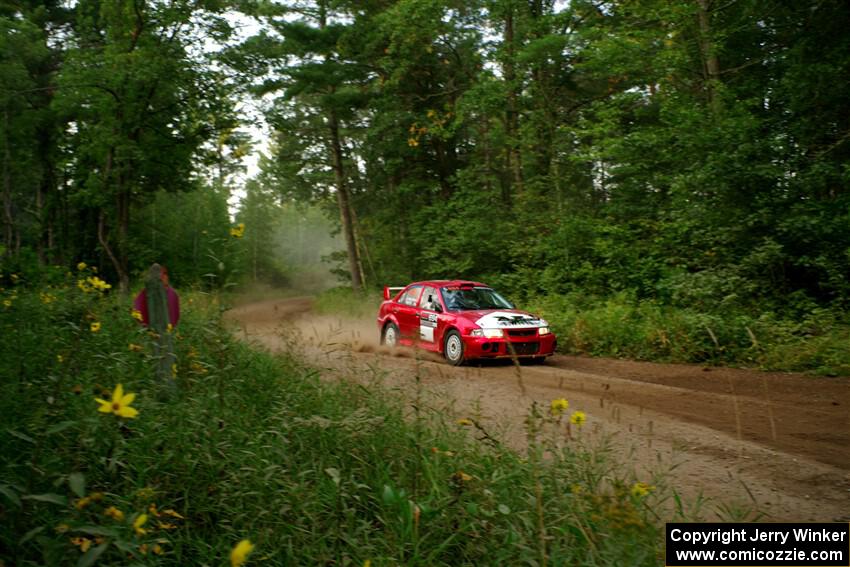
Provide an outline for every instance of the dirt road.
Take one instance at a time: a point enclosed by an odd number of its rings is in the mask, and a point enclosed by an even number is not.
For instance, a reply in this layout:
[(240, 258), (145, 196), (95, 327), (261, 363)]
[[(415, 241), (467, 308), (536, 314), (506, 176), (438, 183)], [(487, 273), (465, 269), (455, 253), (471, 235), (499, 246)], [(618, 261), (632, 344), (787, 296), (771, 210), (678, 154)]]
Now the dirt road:
[(587, 436), (612, 438), (625, 466), (634, 468), (635, 478), (666, 480), (691, 504), (691, 512), (708, 519), (749, 519), (758, 513), (764, 521), (850, 521), (850, 378), (816, 378), (805, 375), (561, 356), (551, 357), (545, 365), (518, 368), (507, 362), (454, 368), (431, 354), (401, 349), (391, 352), (378, 345), (378, 333), (373, 320), (352, 320), (311, 314), (309, 297), (249, 303), (227, 313), (243, 337), (275, 351), (293, 345), (330, 376), (345, 378), (382, 371), (393, 388), (409, 388), (416, 373), (432, 394), (450, 401), (460, 417), (474, 412), (515, 447), (523, 446), (523, 423), (532, 402), (548, 405), (553, 398), (566, 397), (571, 407), (588, 413)]

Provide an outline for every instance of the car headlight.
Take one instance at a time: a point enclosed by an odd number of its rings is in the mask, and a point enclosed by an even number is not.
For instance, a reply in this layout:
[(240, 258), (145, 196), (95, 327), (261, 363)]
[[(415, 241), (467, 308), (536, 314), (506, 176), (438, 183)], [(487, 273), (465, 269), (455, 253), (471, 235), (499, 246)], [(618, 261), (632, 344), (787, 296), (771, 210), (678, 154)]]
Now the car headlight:
[(540, 336), (549, 334), (551, 332), (548, 326), (546, 326), (538, 328), (538, 333)]
[(503, 329), (475, 329), (470, 332), (471, 336), (491, 338), (503, 338)]

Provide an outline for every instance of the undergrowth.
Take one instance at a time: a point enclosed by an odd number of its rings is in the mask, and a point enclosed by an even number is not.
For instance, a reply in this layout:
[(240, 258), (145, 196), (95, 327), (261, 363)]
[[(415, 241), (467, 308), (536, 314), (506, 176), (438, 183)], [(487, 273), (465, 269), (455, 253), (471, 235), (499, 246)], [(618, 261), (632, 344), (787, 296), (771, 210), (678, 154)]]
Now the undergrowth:
[(753, 314), (741, 309), (714, 313), (679, 307), (665, 306), (653, 301), (637, 301), (624, 294), (602, 299), (573, 294), (538, 298), (529, 301), (527, 307), (548, 320), (558, 336), (559, 350), (571, 354), (617, 357), (667, 362), (689, 362), (757, 367), (765, 370), (804, 371), (825, 375), (850, 375), (850, 351), (846, 347), (850, 339), (850, 326), (832, 311), (815, 309), (804, 314), (797, 320), (790, 320), (770, 311)]
[[(156, 382), (149, 333), (130, 316), (129, 302), (96, 287), (71, 283), (43, 289), (23, 283), (5, 293), (0, 318), (5, 356), (0, 359), (0, 444), (0, 560), (10, 565), (109, 564), (166, 565), (223, 564), (238, 541), (250, 540), (255, 547), (248, 562), (281, 565), (554, 565), (657, 565), (660, 561), (660, 521), (653, 509), (678, 499), (657, 480), (617, 474), (609, 451), (582, 443), (580, 419), (572, 425), (563, 405), (531, 409), (528, 420), (529, 451), (522, 455), (501, 447), (474, 419), (457, 420), (425, 403), (404, 401), (383, 388), (377, 378), (371, 382), (321, 382), (317, 371), (289, 356), (273, 357), (233, 340), (220, 324), (220, 307), (217, 296), (183, 295), (183, 319), (174, 331), (178, 357), (174, 372), (179, 388), (173, 394)], [(118, 384), (136, 397), (110, 405)], [(117, 416), (129, 406), (139, 414), (132, 418)], [(673, 516), (685, 519), (688, 513), (681, 507)]]
[[(525, 309), (548, 320), (558, 337), (558, 351), (568, 354), (664, 362), (713, 364), (757, 368), (764, 370), (809, 372), (827, 376), (850, 376), (850, 321), (833, 310), (813, 308), (802, 311), (792, 318), (769, 310), (756, 313), (738, 307), (715, 311), (666, 305), (650, 300), (640, 301), (625, 293), (607, 297), (596, 297), (574, 292), (573, 294), (532, 297), (518, 303), (519, 309)], [(316, 312), (362, 318), (376, 316), (381, 298), (373, 292), (362, 295), (354, 294), (350, 288), (339, 287), (324, 292), (317, 297), (314, 308)]]

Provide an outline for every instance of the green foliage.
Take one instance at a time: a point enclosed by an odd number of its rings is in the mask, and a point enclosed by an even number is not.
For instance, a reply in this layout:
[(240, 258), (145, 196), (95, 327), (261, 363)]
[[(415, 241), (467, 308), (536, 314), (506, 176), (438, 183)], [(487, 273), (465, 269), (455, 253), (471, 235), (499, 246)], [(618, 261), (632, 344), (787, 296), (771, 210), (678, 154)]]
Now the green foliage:
[(850, 323), (837, 317), (833, 311), (812, 307), (792, 319), (768, 311), (753, 315), (730, 302), (723, 310), (708, 312), (698, 309), (698, 305), (673, 307), (650, 300), (639, 301), (623, 293), (604, 299), (575, 293), (564, 295), (552, 295), (529, 301), (527, 307), (549, 320), (559, 339), (559, 349), (570, 354), (619, 357), (646, 360), (754, 366), (767, 370), (807, 371), (830, 376), (850, 374), (850, 357), (842, 346), (850, 336)]
[[(2, 336), (8, 342), (16, 327), (15, 344), (0, 361), (5, 380), (0, 385), (0, 448), (5, 457), (0, 472), (0, 560), (15, 565), (64, 563), (79, 557), (79, 564), (135, 561), (149, 565), (226, 562), (231, 547), (244, 538), (256, 544), (255, 556), (280, 564), (355, 563), (426, 565), (528, 563), (545, 555), (558, 564), (655, 565), (661, 528), (651, 510), (667, 497), (659, 477), (657, 490), (646, 495), (630, 489), (634, 477), (617, 474), (605, 447), (591, 448), (582, 441), (580, 428), (565, 438), (564, 417), (532, 408), (529, 418), (532, 446), (526, 459), (507, 449), (474, 441), (441, 409), (418, 404), (413, 415), (409, 405), (383, 389), (379, 373), (372, 380), (329, 383), (292, 358), (258, 353), (233, 340), (220, 325), (218, 295), (183, 294), (184, 315), (174, 335), (178, 356), (175, 372), (180, 394), (163, 401), (154, 374), (150, 337), (130, 316), (127, 303), (109, 294), (86, 266), (61, 288), (17, 292), (13, 305), (0, 309)], [(119, 383), (136, 397), (118, 402), (139, 412), (133, 419), (116, 416), (110, 397)], [(468, 419), (465, 423), (484, 432), (480, 424)], [(75, 287), (76, 277), (90, 284)]]
[(350, 287), (335, 287), (320, 293), (315, 299), (313, 306), (314, 311), (321, 314), (341, 315), (356, 318), (362, 318), (374, 316), (382, 300), (382, 296), (374, 292), (366, 294), (354, 292)]

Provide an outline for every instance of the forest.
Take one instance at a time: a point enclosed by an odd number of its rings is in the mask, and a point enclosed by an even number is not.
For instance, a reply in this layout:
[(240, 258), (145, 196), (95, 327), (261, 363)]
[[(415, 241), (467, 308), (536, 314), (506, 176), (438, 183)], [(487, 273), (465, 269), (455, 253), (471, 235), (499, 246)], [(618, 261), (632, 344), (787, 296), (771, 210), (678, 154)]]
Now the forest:
[[(567, 350), (645, 358), (734, 361), (837, 372), (850, 298), (850, 117), (845, 108), (850, 84), (850, 6), (837, 0), (786, 3), (773, 0), (614, 1), (480, 0), (257, 1), (225, 0), (43, 2), (0, 1), (0, 148), (3, 284), (9, 287), (11, 275), (34, 283), (86, 261), (125, 293), (153, 260), (167, 263), (178, 285), (218, 286), (248, 280), (290, 286), (304, 265), (295, 260), (307, 242), (310, 270), (324, 262), (356, 292), (423, 278), (460, 277), (485, 281), (561, 323)], [(245, 104), (261, 108), (269, 141), (262, 148), (249, 132), (257, 127)], [(298, 236), (301, 227), (327, 227), (322, 249)], [(607, 320), (599, 335), (582, 333), (576, 316)], [(815, 359), (799, 360), (800, 344), (825, 341)], [(641, 337), (613, 337), (623, 320), (633, 321)], [(793, 345), (774, 359), (762, 352), (766, 343)], [(248, 177), (245, 157), (254, 155), (260, 171)]]
[[(0, 565), (321, 565), (326, 566), (561, 565), (664, 565), (666, 522), (848, 522), (847, 414), (850, 366), (850, 2), (841, 0), (0, 0), (0, 503)], [(381, 345), (375, 319), (381, 289), (427, 278), (483, 280), (551, 326), (560, 352), (532, 367), (516, 359), (476, 362), (457, 368), (421, 352)]]

